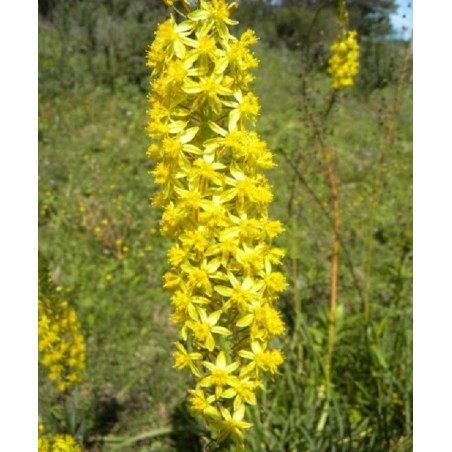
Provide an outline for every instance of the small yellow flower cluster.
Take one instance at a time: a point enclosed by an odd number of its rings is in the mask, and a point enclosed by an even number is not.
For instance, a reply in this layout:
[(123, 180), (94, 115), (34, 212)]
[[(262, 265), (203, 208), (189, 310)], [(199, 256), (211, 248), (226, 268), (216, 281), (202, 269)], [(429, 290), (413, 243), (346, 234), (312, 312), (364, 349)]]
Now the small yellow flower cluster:
[(336, 90), (346, 87), (352, 86), (359, 69), (359, 45), (357, 39), (357, 31), (348, 31), (343, 33), (331, 46), (332, 55), (329, 61), (329, 67), (328, 72), (332, 78), (332, 87)]
[(52, 435), (44, 433), (44, 425), (39, 423), (38, 432), (38, 452), (81, 452), (81, 448), (71, 436), (67, 434), (60, 434)]
[(40, 255), (39, 263), (38, 320), (38, 331), (40, 359), (41, 363), (49, 369), (49, 379), (54, 381), (58, 390), (64, 392), (75, 383), (81, 381), (83, 371), (85, 367), (85, 344), (83, 336), (79, 331), (79, 322), (75, 311), (69, 307), (68, 302), (60, 300), (51, 281), (47, 266)]
[(252, 426), (245, 418), (247, 404), (256, 405), (256, 389), (263, 388), (262, 375), (267, 372), (275, 374), (283, 361), (281, 350), (269, 348), (270, 339), (284, 333), (285, 326), (274, 304), (287, 285), (284, 275), (274, 269), (284, 255), (283, 250), (272, 246), (272, 242), (283, 230), (282, 223), (269, 219), (268, 206), (273, 197), (269, 182), (258, 170), (275, 167), (271, 152), (253, 129), (260, 108), (257, 97), (248, 88), (254, 77), (248, 71), (259, 63), (248, 48), (258, 40), (253, 31), (247, 30), (238, 39), (230, 34), (229, 26), (238, 23), (230, 18), (231, 11), (238, 5), (222, 0), (200, 1), (197, 9), (188, 12), (187, 19), (177, 24), (173, 15), (159, 26), (147, 57), (148, 66), (153, 69), (151, 82), (149, 134), (156, 142), (149, 147), (148, 156), (159, 161), (152, 173), (155, 183), (163, 187), (153, 198), (153, 206), (164, 208), (160, 232), (175, 242), (167, 254), (172, 270), (164, 275), (164, 286), (172, 292), (173, 313), (171, 321), (180, 326), (180, 341), (176, 343), (175, 368), (187, 368), (197, 379), (196, 389), (191, 390), (191, 405), (194, 412), (202, 416), (218, 442), (232, 440), (237, 450), (243, 450), (243, 430)]

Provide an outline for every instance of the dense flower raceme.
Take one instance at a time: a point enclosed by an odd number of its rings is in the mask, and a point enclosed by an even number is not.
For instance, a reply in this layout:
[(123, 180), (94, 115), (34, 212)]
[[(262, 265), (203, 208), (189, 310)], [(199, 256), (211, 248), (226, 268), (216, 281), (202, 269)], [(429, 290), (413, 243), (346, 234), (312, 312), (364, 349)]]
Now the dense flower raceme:
[(269, 182), (258, 170), (275, 167), (272, 154), (253, 128), (260, 108), (257, 97), (248, 88), (254, 77), (248, 72), (259, 63), (248, 48), (258, 40), (252, 30), (245, 31), (238, 39), (230, 34), (230, 26), (237, 24), (229, 17), (236, 4), (228, 4), (226, 0), (201, 1), (195, 10), (185, 3), (188, 15), (179, 23), (173, 15), (159, 26), (147, 56), (147, 64), (152, 70), (148, 132), (155, 142), (149, 147), (148, 156), (158, 161), (152, 173), (155, 183), (162, 187), (153, 197), (153, 206), (164, 208), (160, 232), (174, 241), (167, 255), (172, 268), (164, 277), (164, 286), (172, 292), (173, 313), (171, 321), (180, 326), (180, 339), (175, 345), (175, 368), (189, 370), (197, 379), (196, 387), (190, 391), (192, 410), (203, 417), (217, 441), (232, 440), (238, 451), (243, 449), (243, 431), (253, 426), (246, 419), (246, 405), (256, 405), (256, 390), (263, 387), (262, 376), (266, 373), (276, 374), (283, 360), (282, 352), (269, 346), (270, 339), (284, 333), (285, 326), (275, 305), (279, 295), (287, 286), (285, 276), (274, 268), (282, 259), (284, 252), (271, 244), (283, 230), (282, 224), (268, 217), (268, 206), (273, 197)]
[(81, 452), (81, 448), (71, 436), (67, 434), (61, 434), (51, 435), (45, 433), (45, 428), (43, 424), (39, 424), (38, 443), (38, 452)]
[(332, 76), (332, 87), (336, 90), (353, 85), (359, 68), (359, 45), (357, 39), (357, 31), (348, 31), (343, 30), (340, 37), (331, 45), (331, 49), (332, 55), (329, 61), (328, 73)]
[(38, 317), (38, 345), (41, 363), (49, 369), (49, 378), (55, 383), (58, 390), (63, 392), (82, 379), (82, 375), (85, 368), (85, 344), (83, 336), (79, 330), (79, 322), (75, 311), (69, 306), (67, 302), (60, 299), (51, 280), (46, 263), (40, 255), (39, 264)]

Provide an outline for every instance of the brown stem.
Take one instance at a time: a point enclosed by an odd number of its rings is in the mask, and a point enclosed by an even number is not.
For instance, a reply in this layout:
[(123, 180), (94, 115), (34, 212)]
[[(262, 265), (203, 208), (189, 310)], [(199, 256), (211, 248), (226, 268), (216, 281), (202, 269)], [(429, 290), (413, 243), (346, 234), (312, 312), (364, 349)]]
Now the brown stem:
[(332, 258), (331, 262), (332, 266), (331, 273), (331, 286), (330, 309), (328, 336), (328, 350), (326, 371), (328, 376), (330, 375), (332, 356), (334, 346), (335, 328), (335, 320), (337, 301), (338, 279), (339, 257), (340, 231), (340, 213), (338, 195), (338, 191), (334, 169), (331, 154), (331, 150), (322, 144), (322, 152), (332, 197), (333, 217), (333, 229), (334, 233)]
[[(322, 202), (308, 183), (296, 164), (285, 151), (282, 147), (276, 150), (283, 156), (294, 172), (301, 185), (305, 188), (308, 193), (319, 207), (321, 211), (334, 229), (334, 218), (331, 218), (330, 212), (323, 206)], [(339, 236), (339, 242), (352, 277), (354, 285), (361, 302), (365, 302), (364, 301), (361, 285), (356, 276), (354, 265), (349, 252), (347, 245), (343, 240), (341, 236)]]

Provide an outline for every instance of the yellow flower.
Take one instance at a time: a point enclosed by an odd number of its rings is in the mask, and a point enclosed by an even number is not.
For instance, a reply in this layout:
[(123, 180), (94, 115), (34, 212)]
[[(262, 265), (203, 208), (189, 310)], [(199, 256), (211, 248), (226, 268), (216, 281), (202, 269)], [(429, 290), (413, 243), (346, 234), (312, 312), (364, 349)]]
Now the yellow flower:
[(216, 114), (222, 111), (222, 102), (220, 96), (228, 96), (232, 95), (232, 90), (225, 85), (225, 80), (221, 74), (213, 73), (209, 76), (200, 77), (199, 82), (194, 82), (188, 79), (187, 80), (183, 88), (183, 92), (187, 94), (199, 94), (196, 106), (200, 106), (206, 103)]
[(240, 364), (237, 362), (227, 365), (226, 362), (226, 355), (222, 350), (218, 355), (215, 364), (205, 361), (202, 363), (211, 373), (199, 382), (199, 387), (208, 387), (215, 386), (215, 394), (217, 398), (221, 396), (224, 386), (233, 384), (236, 380), (238, 378), (230, 374), (239, 368)]
[(187, 22), (177, 25), (173, 16), (171, 18), (159, 25), (155, 33), (155, 40), (148, 52), (148, 67), (155, 67), (157, 64), (162, 63), (164, 58), (173, 54), (179, 58), (184, 58), (186, 51), (186, 46), (193, 45), (193, 41), (187, 38), (193, 28), (191, 23)]
[(191, 407), (195, 414), (201, 414), (208, 418), (214, 418), (221, 419), (221, 415), (217, 408), (211, 405), (216, 401), (214, 394), (206, 397), (204, 391), (198, 388), (197, 389), (188, 391), (192, 394), (190, 401)]
[(203, 358), (202, 353), (189, 353), (185, 348), (179, 341), (175, 343), (177, 349), (174, 353), (174, 357), (175, 361), (174, 367), (178, 369), (182, 369), (186, 367), (189, 367), (193, 374), (199, 377), (202, 376), (198, 369), (195, 365), (193, 361), (200, 360)]
[(263, 284), (264, 289), (264, 293), (270, 298), (274, 298), (277, 293), (284, 292), (287, 287), (287, 282), (285, 277), (282, 273), (278, 272), (273, 272), (267, 268), (266, 271), (261, 273)]
[(274, 336), (284, 334), (285, 330), (285, 326), (278, 311), (269, 305), (267, 304), (256, 303), (256, 306), (250, 308), (251, 312), (238, 319), (237, 326), (242, 327), (252, 326), (250, 336), (252, 340), (267, 340)]
[(251, 360), (249, 364), (245, 366), (241, 369), (241, 375), (244, 376), (253, 371), (257, 378), (259, 375), (259, 370), (269, 371), (273, 374), (278, 373), (278, 368), (284, 361), (281, 351), (277, 349), (273, 350), (266, 350), (266, 345), (261, 345), (260, 341), (253, 341), (251, 344), (251, 350), (242, 350), (238, 352), (240, 357)]
[(250, 428), (253, 424), (243, 421), (245, 413), (245, 406), (241, 405), (239, 409), (233, 412), (232, 417), (229, 410), (222, 408), (221, 412), (223, 419), (215, 422), (214, 425), (214, 432), (215, 430), (219, 442), (223, 441), (230, 436), (236, 445), (241, 445), (243, 442), (243, 435), (242, 430)]
[(230, 330), (224, 327), (216, 326), (216, 325), (219, 320), (222, 312), (219, 310), (211, 313), (208, 317), (204, 309), (198, 308), (199, 320), (197, 321), (188, 320), (186, 323), (188, 327), (192, 330), (195, 341), (197, 345), (210, 351), (213, 351), (215, 347), (215, 340), (212, 333), (215, 333), (224, 336), (228, 336), (232, 334)]
[(248, 92), (244, 97), (241, 90), (237, 90), (234, 95), (236, 102), (229, 102), (226, 104), (232, 108), (229, 114), (229, 130), (233, 131), (237, 129), (237, 124), (240, 120), (242, 121), (247, 120), (254, 124), (259, 113), (260, 109), (257, 97), (251, 92)]
[(230, 388), (222, 392), (221, 397), (224, 398), (230, 398), (234, 397), (233, 410), (237, 411), (245, 402), (251, 405), (256, 405), (257, 401), (256, 402), (255, 390), (259, 387), (264, 387), (260, 381), (250, 380), (250, 377), (246, 377), (244, 378), (237, 378), (229, 382)]
[(250, 277), (244, 278), (242, 282), (239, 281), (232, 272), (228, 272), (228, 281), (232, 287), (220, 285), (215, 286), (215, 291), (227, 299), (226, 303), (224, 305), (224, 309), (228, 309), (234, 306), (240, 312), (245, 311), (250, 304), (255, 300), (260, 298), (259, 292), (262, 284)]
[(228, 4), (226, 0), (213, 0), (210, 2), (202, 0), (200, 2), (200, 9), (188, 15), (188, 17), (195, 22), (202, 22), (202, 31), (206, 33), (210, 31), (213, 28), (220, 38), (225, 39), (229, 38), (229, 33), (227, 25), (234, 25), (239, 22), (234, 21), (229, 18), (232, 10), (236, 7), (235, 3)]

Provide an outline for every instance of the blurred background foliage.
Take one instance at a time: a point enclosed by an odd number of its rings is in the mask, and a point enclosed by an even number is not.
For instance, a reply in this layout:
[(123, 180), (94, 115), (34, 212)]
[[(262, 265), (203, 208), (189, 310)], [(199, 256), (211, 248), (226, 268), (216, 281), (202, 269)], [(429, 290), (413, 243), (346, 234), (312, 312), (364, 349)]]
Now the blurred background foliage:
[[(326, 72), (330, 46), (339, 32), (334, 0), (242, 0), (236, 13), (237, 33), (251, 26), (261, 38), (255, 50), (261, 64), (256, 73), (255, 90), (263, 104), (257, 128), (275, 154), (279, 166), (268, 174), (276, 194), (271, 213), (286, 224), (286, 231), (278, 243), (288, 251), (283, 265), (291, 286), (279, 302), (290, 330), (281, 341), (287, 359), (281, 374), (270, 383), (257, 408), (250, 410), (255, 427), (249, 431), (247, 447), (251, 451), (411, 451), (412, 445), (412, 43), (395, 38), (388, 16), (397, 9), (394, 0), (358, 0), (349, 3), (350, 27), (358, 30), (361, 49), (360, 72), (354, 88), (333, 95)], [(167, 16), (167, 8), (158, 0), (39, 0), (39, 250), (47, 257), (57, 290), (77, 311), (88, 348), (85, 381), (69, 394), (57, 394), (40, 366), (39, 416), (53, 432), (69, 432), (88, 450), (205, 451), (204, 429), (189, 415), (184, 402), (189, 377), (173, 369), (171, 353), (177, 332), (169, 320), (169, 296), (162, 288), (168, 242), (158, 235), (159, 213), (148, 204), (154, 189), (145, 155), (149, 142), (145, 131), (149, 75), (144, 56), (157, 24)], [(334, 312), (334, 348), (329, 350), (331, 316), (330, 295), (334, 213), (325, 160), (325, 150), (334, 168), (340, 209), (338, 299)]]

